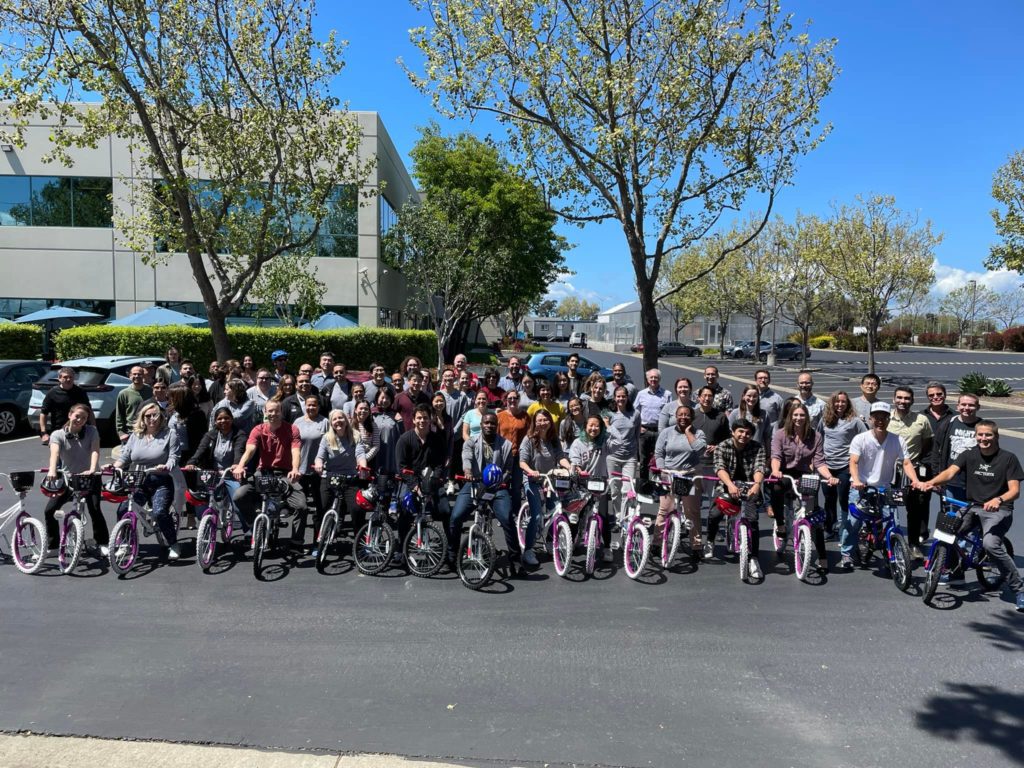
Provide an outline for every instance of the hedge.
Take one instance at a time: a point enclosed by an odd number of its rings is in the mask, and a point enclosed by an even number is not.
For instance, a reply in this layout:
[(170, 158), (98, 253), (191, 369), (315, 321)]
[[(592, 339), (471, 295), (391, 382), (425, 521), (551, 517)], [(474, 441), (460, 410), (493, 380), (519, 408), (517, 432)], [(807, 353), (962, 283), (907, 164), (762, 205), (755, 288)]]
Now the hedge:
[(44, 328), (38, 325), (10, 323), (2, 323), (0, 327), (0, 359), (23, 359), (32, 360), (39, 359), (42, 353)]
[[(251, 354), (257, 366), (270, 365), (270, 354), (277, 349), (287, 350), (295, 368), (302, 361), (316, 363), (322, 350), (330, 350), (352, 370), (366, 370), (372, 362), (381, 362), (389, 371), (395, 370), (407, 355), (416, 355), (428, 367), (435, 367), (437, 358), (435, 332), (378, 328), (360, 328), (332, 331), (313, 331), (278, 327), (228, 326), (228, 334), (236, 359)], [(92, 325), (63, 330), (56, 336), (57, 359), (69, 360), (83, 357), (113, 355), (164, 355), (169, 346), (179, 347), (183, 357), (191, 360), (204, 372), (215, 356), (211, 330), (182, 326), (127, 327)]]

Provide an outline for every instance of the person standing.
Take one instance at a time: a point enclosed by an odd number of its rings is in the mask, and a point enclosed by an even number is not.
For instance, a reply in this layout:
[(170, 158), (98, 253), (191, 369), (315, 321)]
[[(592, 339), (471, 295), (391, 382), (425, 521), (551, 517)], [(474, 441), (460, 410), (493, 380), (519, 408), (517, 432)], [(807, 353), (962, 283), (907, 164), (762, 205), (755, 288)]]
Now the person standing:
[[(957, 415), (946, 422), (934, 436), (935, 448), (932, 454), (932, 473), (937, 474), (955, 462), (958, 456), (976, 445), (975, 426), (980, 419), (978, 413), (980, 406), (979, 398), (975, 394), (961, 393), (957, 403)], [(946, 486), (947, 493), (957, 499), (963, 501), (967, 499), (962, 476), (954, 476)]]
[(824, 401), (813, 393), (814, 382), (810, 373), (803, 372), (799, 374), (797, 383), (801, 402), (807, 409), (811, 422), (811, 428), (816, 429), (821, 419), (825, 406)]
[(273, 375), (271, 371), (265, 368), (260, 368), (256, 373), (255, 380), (255, 384), (248, 389), (246, 395), (249, 400), (253, 402), (257, 414), (257, 418), (260, 419), (265, 411), (268, 401), (272, 399), (276, 393), (276, 385), (274, 384)]
[(509, 442), (513, 457), (513, 464), (510, 470), (509, 481), (509, 486), (512, 509), (519, 510), (522, 503), (523, 480), (522, 471), (519, 466), (519, 447), (529, 430), (530, 422), (528, 412), (521, 407), (522, 394), (514, 390), (508, 390), (505, 394), (505, 408), (497, 414), (499, 434)]
[(663, 406), (659, 416), (658, 424), (659, 432), (675, 424), (677, 408), (682, 405), (690, 406), (691, 410), (697, 405), (693, 396), (691, 379), (684, 377), (676, 379), (674, 387), (676, 398)]
[(412, 421), (414, 412), (419, 405), (430, 406), (430, 398), (423, 390), (423, 375), (417, 368), (409, 372), (407, 379), (408, 388), (404, 391), (399, 393), (395, 399), (394, 409), (396, 414), (396, 420), (405, 432), (412, 428)]
[(568, 383), (568, 391), (573, 395), (579, 396), (585, 394), (585, 381), (578, 371), (580, 356), (574, 352), (569, 355), (566, 360), (567, 369), (566, 375)]
[(841, 390), (830, 395), (817, 430), (821, 435), (825, 462), (830, 472), (839, 482), (835, 485), (826, 485), (824, 489), (824, 506), (826, 517), (826, 533), (828, 538), (840, 535), (845, 525), (849, 510), (850, 484), (849, 461), (849, 447), (854, 437), (867, 430), (866, 424), (854, 414), (849, 395)]
[(610, 500), (614, 514), (619, 517), (620, 524), (626, 522), (621, 519), (622, 511), (622, 479), (613, 476), (613, 472), (628, 476), (632, 482), (636, 479), (639, 450), (639, 438), (641, 427), (640, 416), (630, 403), (628, 391), (623, 385), (614, 391), (614, 408), (605, 415), (605, 421), (608, 431), (608, 472), (610, 479)]
[(153, 394), (152, 390), (145, 382), (145, 369), (141, 366), (133, 366), (129, 372), (130, 385), (119, 392), (115, 403), (115, 427), (122, 445), (127, 443), (134, 428), (140, 409), (144, 402), (152, 398)]
[[(911, 412), (914, 401), (914, 391), (909, 387), (901, 385), (896, 387), (893, 398), (893, 411), (889, 426), (889, 432), (903, 438), (907, 460), (913, 463), (917, 478), (923, 482), (931, 477), (929, 464), (933, 439), (930, 421), (924, 414)], [(907, 513), (907, 537), (912, 557), (923, 560), (920, 543), (929, 537), (929, 512), (930, 494), (909, 486), (904, 489), (904, 500)]]
[(41, 443), (47, 446), (51, 433), (61, 429), (67, 424), (71, 408), (76, 405), (83, 405), (90, 409), (89, 416), (92, 420), (90, 403), (87, 393), (75, 383), (76, 373), (73, 368), (65, 366), (59, 369), (57, 376), (57, 385), (50, 388), (44, 397), (39, 414), (39, 426)]
[(181, 371), (182, 363), (180, 351), (178, 348), (172, 345), (167, 350), (165, 356), (165, 363), (157, 369), (156, 376), (165, 380), (169, 385), (180, 381), (183, 377)]
[(863, 375), (860, 383), (861, 395), (853, 401), (853, 406), (856, 413), (861, 419), (867, 423), (871, 407), (877, 400), (877, 393), (880, 386), (880, 378), (876, 375), (872, 373)]
[(733, 409), (735, 405), (732, 394), (722, 386), (719, 380), (720, 376), (718, 366), (710, 365), (705, 368), (704, 374), (705, 385), (711, 389), (714, 395), (713, 402), (713, 407), (720, 411), (727, 412)]
[(326, 383), (332, 379), (334, 363), (335, 358), (333, 352), (327, 351), (322, 351), (319, 360), (319, 368), (314, 371), (310, 378), (311, 383), (318, 391), (322, 391)]
[(628, 393), (630, 403), (633, 403), (635, 397), (638, 390), (635, 384), (627, 377), (624, 364), (621, 362), (615, 362), (612, 366), (612, 376), (611, 380), (607, 382), (606, 398), (610, 400), (614, 399), (614, 392), (617, 387), (622, 386), (626, 388)]
[(507, 373), (499, 380), (498, 384), (500, 388), (507, 392), (511, 390), (518, 391), (522, 391), (522, 385), (523, 373), (519, 357), (513, 356), (509, 358), (507, 366)]
[(671, 399), (671, 394), (661, 386), (661, 373), (659, 369), (653, 368), (646, 372), (645, 377), (647, 387), (636, 394), (633, 405), (640, 416), (641, 429), (640, 434), (638, 475), (644, 488), (650, 484), (650, 461), (653, 456), (659, 430), (659, 422), (662, 409)]
[(780, 422), (784, 402), (783, 398), (771, 388), (771, 375), (767, 369), (758, 369), (755, 373), (755, 384), (758, 389), (761, 409), (768, 424), (772, 426)]

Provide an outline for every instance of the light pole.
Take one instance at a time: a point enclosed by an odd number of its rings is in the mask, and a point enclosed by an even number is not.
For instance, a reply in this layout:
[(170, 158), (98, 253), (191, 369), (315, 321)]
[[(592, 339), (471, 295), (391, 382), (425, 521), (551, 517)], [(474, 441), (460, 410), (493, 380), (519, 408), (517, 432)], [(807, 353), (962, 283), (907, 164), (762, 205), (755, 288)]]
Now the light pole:
[(970, 346), (973, 346), (973, 338), (975, 334), (976, 299), (977, 295), (977, 281), (973, 279), (967, 282), (971, 287), (971, 299), (970, 322), (970, 333), (969, 338), (971, 341)]

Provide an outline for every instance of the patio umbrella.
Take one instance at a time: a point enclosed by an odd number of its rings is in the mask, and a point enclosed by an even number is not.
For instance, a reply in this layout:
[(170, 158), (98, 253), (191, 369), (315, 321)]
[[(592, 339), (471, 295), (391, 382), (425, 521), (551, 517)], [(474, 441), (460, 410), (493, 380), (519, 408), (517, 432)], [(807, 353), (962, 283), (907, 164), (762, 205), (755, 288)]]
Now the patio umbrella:
[(323, 331), (358, 327), (358, 324), (348, 318), (331, 311), (324, 314), (315, 321), (301, 325), (300, 329)]
[(154, 306), (110, 322), (110, 326), (127, 326), (132, 327), (178, 325), (198, 325), (208, 323), (207, 319), (179, 312), (162, 307)]
[(102, 317), (101, 315), (94, 313), (67, 307), (55, 306), (49, 308), (31, 313), (18, 318), (13, 322), (20, 323), (39, 323), (60, 320), (88, 320)]

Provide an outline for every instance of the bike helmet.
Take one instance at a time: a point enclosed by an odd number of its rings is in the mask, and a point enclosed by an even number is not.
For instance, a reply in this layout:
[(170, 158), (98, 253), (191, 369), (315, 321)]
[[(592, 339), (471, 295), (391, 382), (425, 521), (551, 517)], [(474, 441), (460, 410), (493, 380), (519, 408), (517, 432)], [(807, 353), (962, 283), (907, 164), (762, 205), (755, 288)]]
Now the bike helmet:
[(43, 494), (52, 498), (61, 495), (66, 489), (66, 484), (62, 476), (58, 475), (53, 477), (45, 476), (40, 485), (40, 489)]
[(482, 474), (482, 481), (484, 486), (489, 490), (495, 489), (500, 486), (503, 480), (503, 472), (499, 467), (491, 463), (484, 467)]
[(419, 508), (419, 501), (416, 495), (412, 491), (407, 491), (403, 496), (401, 500), (401, 505), (404, 511), (410, 514), (414, 515), (418, 514)]
[(361, 509), (367, 511), (372, 511), (375, 507), (377, 496), (376, 490), (372, 488), (368, 488), (358, 490), (355, 495), (355, 504)]
[(720, 496), (715, 498), (715, 503), (718, 509), (726, 516), (732, 516), (738, 514), (741, 510), (740, 504), (726, 497)]

